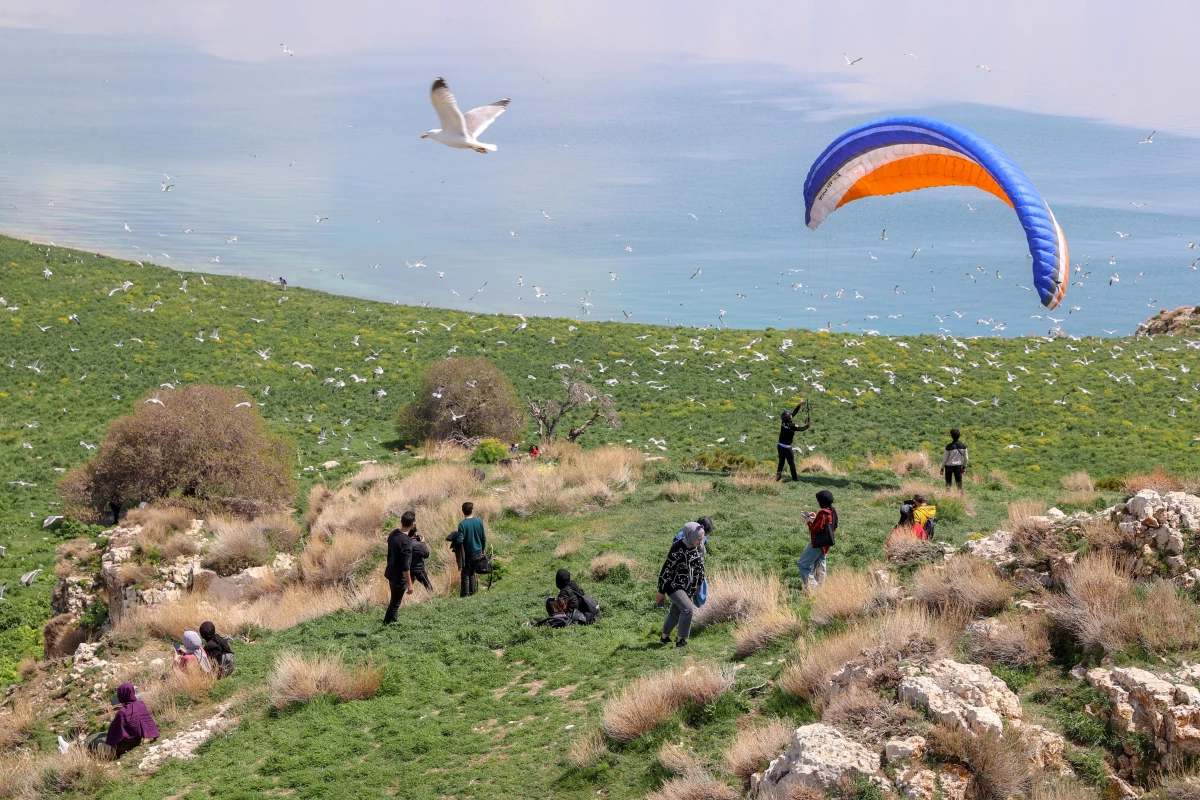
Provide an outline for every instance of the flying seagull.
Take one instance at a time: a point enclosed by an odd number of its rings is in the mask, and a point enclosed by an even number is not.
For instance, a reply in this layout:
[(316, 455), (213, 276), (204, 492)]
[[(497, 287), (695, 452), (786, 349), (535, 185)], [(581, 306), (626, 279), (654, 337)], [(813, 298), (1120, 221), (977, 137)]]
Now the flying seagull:
[(431, 100), (442, 127), (428, 131), (420, 138), (430, 138), (447, 146), (464, 149), (472, 149), (480, 153), (494, 152), (498, 149), (495, 145), (478, 142), (477, 138), (507, 107), (511, 101), (507, 98), (499, 100), (491, 104), (473, 109), (464, 114), (459, 110), (455, 98), (443, 78), (439, 77), (434, 82), (431, 89)]
[(1139, 144), (1151, 144), (1156, 131), (1152, 131), (1147, 137), (1139, 142)]
[(852, 60), (850, 58), (847, 54), (843, 54), (847, 65), (852, 65), (856, 64), (861, 61), (863, 57), (859, 57)]

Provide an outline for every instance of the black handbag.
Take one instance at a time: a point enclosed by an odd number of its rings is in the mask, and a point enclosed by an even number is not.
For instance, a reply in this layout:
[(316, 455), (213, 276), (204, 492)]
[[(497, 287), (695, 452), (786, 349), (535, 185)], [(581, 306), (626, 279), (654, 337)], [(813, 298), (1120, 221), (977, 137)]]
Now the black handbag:
[(481, 552), (475, 556), (473, 570), (475, 574), (489, 574), (493, 572), (492, 554), (485, 552)]
[(832, 548), (835, 544), (835, 537), (832, 522), (827, 522), (827, 524), (817, 533), (812, 537), (812, 546), (818, 548)]

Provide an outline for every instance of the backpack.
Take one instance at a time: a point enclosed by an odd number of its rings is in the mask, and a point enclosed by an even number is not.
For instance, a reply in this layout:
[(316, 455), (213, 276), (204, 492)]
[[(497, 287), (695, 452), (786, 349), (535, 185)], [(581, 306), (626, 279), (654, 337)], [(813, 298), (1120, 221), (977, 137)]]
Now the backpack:
[(219, 677), (226, 677), (232, 674), (235, 668), (235, 657), (233, 651), (222, 653), (218, 663)]
[(927, 540), (931, 540), (934, 538), (936, 529), (936, 518), (928, 518), (923, 525)]
[(584, 618), (582, 624), (591, 624), (601, 618), (600, 607), (596, 599), (589, 595), (580, 592), (579, 599), (579, 611)]

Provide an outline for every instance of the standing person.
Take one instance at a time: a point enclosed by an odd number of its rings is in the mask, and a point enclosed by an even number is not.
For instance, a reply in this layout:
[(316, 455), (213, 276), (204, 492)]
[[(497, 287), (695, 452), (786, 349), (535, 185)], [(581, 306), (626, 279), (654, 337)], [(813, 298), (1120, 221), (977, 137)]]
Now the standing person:
[(945, 486), (948, 491), (951, 487), (952, 479), (956, 482), (958, 491), (962, 494), (963, 488), (962, 484), (964, 470), (968, 463), (968, 448), (960, 439), (961, 434), (958, 428), (951, 428), (950, 433), (952, 441), (946, 445), (942, 462), (945, 480)]
[(401, 528), (393, 529), (389, 534), (387, 544), (387, 563), (384, 575), (390, 585), (390, 601), (382, 624), (388, 625), (396, 621), (399, 608), (405, 594), (413, 592), (411, 571), (412, 549), (412, 541), (408, 534), (415, 520), (415, 513), (410, 510), (405, 512), (401, 518)]
[(410, 573), (412, 580), (422, 584), (430, 591), (434, 591), (425, 567), (425, 561), (431, 556), (431, 552), (422, 535), (418, 533), (415, 523), (415, 514), (410, 511), (401, 517), (402, 526), (411, 513), (412, 519), (408, 521), (411, 526), (407, 533), (411, 542), (411, 566)]
[(794, 416), (807, 401), (802, 399), (791, 412), (785, 411), (781, 413), (781, 426), (777, 446), (778, 459), (776, 481), (782, 481), (782, 471), (785, 463), (789, 466), (792, 482), (798, 481), (798, 477), (793, 449), (793, 442), (795, 433), (807, 430), (811, 427), (811, 423), (807, 423), (802, 426), (797, 426), (794, 421)]
[(208, 656), (210, 663), (217, 666), (219, 677), (224, 677), (233, 673), (235, 660), (232, 649), (227, 639), (217, 634), (215, 630), (215, 625), (210, 621), (205, 621), (199, 628), (199, 634), (204, 640), (204, 650)]
[(699, 548), (703, 535), (703, 528), (697, 523), (689, 522), (684, 527), (684, 536), (673, 543), (659, 574), (656, 603), (660, 605), (669, 598), (671, 607), (663, 626), (660, 641), (664, 645), (670, 641), (672, 631), (676, 629), (676, 647), (686, 647), (696, 607), (694, 598), (705, 578), (703, 555)]
[(462, 511), (464, 518), (460, 523), (456, 532), (460, 537), (463, 559), (463, 564), (460, 576), (460, 597), (466, 597), (476, 593), (478, 584), (475, 571), (476, 561), (479, 555), (483, 553), (487, 543), (486, 534), (482, 521), (473, 515), (473, 503), (468, 501), (462, 504)]
[(833, 504), (833, 494), (826, 489), (816, 493), (819, 509), (815, 515), (810, 512), (804, 512), (810, 534), (810, 543), (798, 561), (798, 565), (802, 586), (807, 587), (815, 572), (818, 577), (813, 578), (813, 583), (819, 585), (823, 582), (826, 571), (826, 555), (833, 542), (833, 536), (838, 526), (838, 516)]

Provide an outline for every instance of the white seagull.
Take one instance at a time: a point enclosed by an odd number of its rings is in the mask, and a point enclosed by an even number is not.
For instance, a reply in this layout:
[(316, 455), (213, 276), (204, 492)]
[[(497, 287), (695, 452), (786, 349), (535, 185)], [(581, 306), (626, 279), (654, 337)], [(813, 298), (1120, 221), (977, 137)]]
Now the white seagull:
[(472, 149), (480, 153), (494, 152), (498, 149), (496, 145), (481, 143), (476, 139), (507, 107), (512, 100), (505, 98), (485, 106), (472, 109), (464, 115), (459, 109), (454, 97), (443, 78), (439, 77), (434, 82), (431, 89), (431, 100), (442, 127), (428, 131), (420, 138), (428, 138), (451, 147), (463, 149)]

